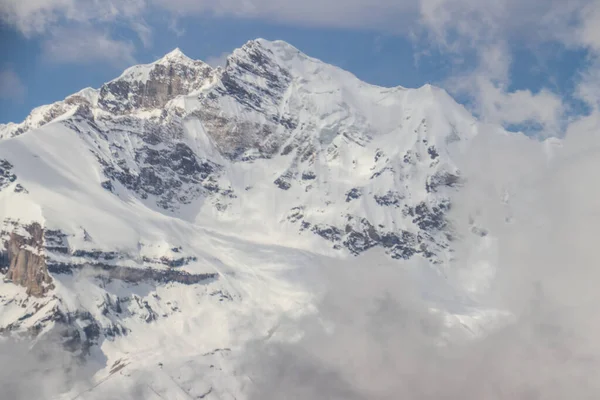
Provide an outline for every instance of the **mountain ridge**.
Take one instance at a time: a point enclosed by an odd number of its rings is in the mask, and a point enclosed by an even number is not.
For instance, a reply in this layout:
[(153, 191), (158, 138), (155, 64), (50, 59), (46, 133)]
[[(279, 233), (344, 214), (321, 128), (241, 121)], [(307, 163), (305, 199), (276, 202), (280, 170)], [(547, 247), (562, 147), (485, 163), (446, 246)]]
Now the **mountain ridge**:
[[(38, 106), (22, 122), (9, 122), (5, 124), (0, 124), (0, 139), (14, 136), (43, 125), (65, 114), (68, 110), (60, 110), (66, 108), (65, 103), (76, 103), (76, 98), (81, 97), (85, 99), (95, 107), (99, 93), (104, 85), (127, 78), (131, 78), (130, 74), (137, 69), (145, 69), (152, 66), (168, 64), (172, 62), (184, 60), (186, 64), (198, 64), (209, 67), (204, 61), (192, 59), (186, 55), (177, 47), (151, 63), (135, 65), (126, 69), (118, 76), (96, 89), (87, 87), (60, 100), (49, 104)], [(227, 58), (234, 57), (236, 52), (243, 52), (257, 44), (259, 45), (278, 46), (287, 49), (287, 54), (293, 54), (324, 66), (329, 67), (338, 72), (344, 73), (367, 86), (392, 90), (406, 90), (407, 88), (401, 86), (387, 87), (379, 86), (363, 82), (353, 74), (338, 67), (324, 63), (317, 59), (308, 56), (287, 42), (280, 40), (271, 41), (260, 38), (249, 41), (240, 48), (233, 51)], [(434, 90), (454, 101), (444, 89), (426, 83), (419, 89)], [(47, 114), (46, 118), (40, 118), (39, 114)], [(220, 69), (210, 67), (214, 70)], [(33, 120), (28, 124), (28, 120)]]

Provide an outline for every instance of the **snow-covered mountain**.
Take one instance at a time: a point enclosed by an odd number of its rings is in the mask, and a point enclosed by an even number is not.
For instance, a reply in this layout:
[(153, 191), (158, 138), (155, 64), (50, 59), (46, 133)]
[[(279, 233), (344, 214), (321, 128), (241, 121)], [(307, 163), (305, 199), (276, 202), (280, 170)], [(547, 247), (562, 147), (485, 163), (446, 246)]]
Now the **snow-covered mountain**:
[[(171, 398), (244, 398), (245, 379), (237, 375), (230, 356), (247, 340), (272, 335), (281, 315), (293, 316), (313, 312), (314, 292), (297, 283), (295, 277), (307, 269), (335, 263), (404, 262), (420, 260), (442, 272), (453, 256), (454, 233), (445, 216), (451, 206), (450, 193), (460, 189), (461, 175), (448, 150), (449, 146), (466, 147), (479, 132), (479, 123), (444, 91), (429, 85), (416, 89), (378, 87), (364, 83), (348, 72), (309, 57), (285, 42), (257, 39), (232, 52), (222, 69), (189, 58), (177, 49), (151, 64), (134, 66), (98, 89), (87, 88), (54, 104), (35, 109), (21, 124), (0, 125), (0, 215), (4, 282), (0, 284), (0, 330), (13, 335), (29, 334), (37, 340), (58, 331), (65, 346), (86, 361), (93, 377), (91, 387), (107, 380), (127, 393), (127, 378), (156, 383), (151, 389)], [(461, 323), (477, 330), (477, 317), (454, 315)], [(87, 391), (78, 398), (103, 398), (101, 389)], [(474, 237), (486, 236), (484, 230), (473, 228)]]

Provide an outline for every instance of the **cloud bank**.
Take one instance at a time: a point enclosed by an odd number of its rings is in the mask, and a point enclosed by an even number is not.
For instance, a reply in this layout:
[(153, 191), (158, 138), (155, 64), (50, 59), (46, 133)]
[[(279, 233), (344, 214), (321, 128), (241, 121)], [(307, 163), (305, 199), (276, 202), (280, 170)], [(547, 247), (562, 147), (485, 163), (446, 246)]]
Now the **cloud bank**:
[[(595, 314), (600, 295), (596, 287), (600, 276), (594, 242), (600, 218), (597, 208), (600, 186), (590, 178), (600, 167), (600, 139), (598, 121), (589, 121), (568, 135), (562, 144), (541, 143), (520, 135), (483, 133), (459, 160), (468, 183), (454, 199), (453, 223), (463, 245), (458, 248), (454, 265), (445, 271), (446, 279), (428, 279), (426, 283), (435, 287), (422, 288), (412, 272), (429, 266), (415, 265), (402, 268), (363, 262), (356, 265), (335, 265), (322, 273), (327, 286), (315, 316), (298, 321), (286, 321), (285, 329), (294, 340), (269, 339), (251, 344), (243, 364), (252, 382), (252, 399), (335, 399), (386, 400), (405, 399), (424, 400), (445, 399), (468, 400), (596, 398), (600, 392), (600, 385), (595, 376), (600, 364), (600, 323)], [(431, 310), (445, 308), (457, 312), (458, 303), (476, 305), (484, 309), (505, 311), (495, 327), (489, 325), (485, 334), (474, 339), (458, 327), (449, 328), (443, 313)], [(490, 233), (486, 238), (478, 239), (471, 232), (473, 221)], [(423, 295), (423, 290), (429, 290), (445, 298), (435, 300)], [(479, 287), (474, 291), (465, 278), (477, 278)], [(484, 276), (483, 264), (487, 264), (493, 272)], [(452, 287), (445, 291), (441, 280)]]

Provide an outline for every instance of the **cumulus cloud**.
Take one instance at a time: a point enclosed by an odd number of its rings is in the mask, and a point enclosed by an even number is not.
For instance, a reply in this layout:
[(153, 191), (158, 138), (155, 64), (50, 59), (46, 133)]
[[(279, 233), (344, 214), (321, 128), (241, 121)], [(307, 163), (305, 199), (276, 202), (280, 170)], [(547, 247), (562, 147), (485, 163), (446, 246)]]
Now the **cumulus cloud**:
[(592, 108), (596, 112), (600, 112), (600, 55), (592, 61), (590, 66), (586, 70), (581, 73), (579, 82), (576, 89), (576, 95)]
[(587, 64), (579, 73), (578, 80), (574, 95), (588, 105), (592, 112), (591, 119), (600, 118), (598, 115), (593, 115), (600, 113), (600, 4), (598, 2), (593, 2), (580, 9), (575, 23), (572, 30), (563, 33), (562, 38), (570, 45), (574, 47), (583, 47), (589, 49)]
[(9, 337), (3, 337), (0, 341), (0, 383), (3, 393), (3, 398), (15, 400), (44, 399), (51, 399), (69, 390), (77, 391), (90, 386), (88, 372), (74, 354), (65, 350), (61, 336), (61, 332), (56, 331), (45, 335), (34, 342), (26, 341), (19, 341)]
[[(280, 327), (287, 334), (251, 344), (242, 367), (251, 380), (251, 399), (340, 399), (383, 400), (407, 399), (422, 400), (449, 399), (474, 400), (595, 398), (600, 392), (600, 384), (595, 376), (600, 364), (600, 328), (595, 309), (600, 297), (595, 285), (600, 277), (594, 243), (600, 216), (597, 211), (600, 185), (590, 180), (590, 174), (600, 168), (600, 140), (598, 120), (582, 122), (559, 144), (542, 143), (521, 135), (483, 131), (471, 144), (467, 151), (452, 149), (466, 180), (465, 185), (453, 200), (455, 207), (451, 217), (458, 238), (456, 258), (451, 267), (429, 275), (422, 286), (415, 272), (433, 267), (425, 265), (401, 266), (357, 259), (322, 271), (321, 281), (327, 285), (316, 316), (283, 322)], [(463, 314), (470, 307), (502, 311), (496, 325), (488, 324), (484, 334), (471, 340), (460, 327), (449, 328), (442, 310)], [(474, 222), (489, 234), (482, 238), (470, 232)], [(472, 290), (465, 276), (480, 281), (478, 290)], [(491, 266), (492, 274), (481, 270), (482, 261)], [(548, 146), (556, 147), (550, 156)]]
[[(538, 132), (547, 135), (561, 135), (571, 120), (573, 112), (581, 114), (581, 110), (574, 110), (564, 103), (562, 96), (546, 87), (534, 92), (526, 89), (510, 90), (512, 79), (510, 73), (514, 43), (535, 53), (540, 46), (551, 43), (567, 48), (586, 50), (591, 61), (598, 59), (599, 43), (596, 28), (600, 22), (599, 2), (584, 0), (566, 2), (551, 0), (524, 2), (505, 0), (493, 3), (465, 0), (421, 0), (421, 20), (423, 36), (442, 47), (447, 53), (459, 59), (472, 56), (477, 62), (449, 77), (443, 84), (452, 94), (469, 97), (471, 110), (485, 121), (522, 127), (536, 127)], [(598, 84), (597, 62), (581, 65), (579, 75), (572, 78), (580, 81), (575, 92), (570, 93), (595, 108), (594, 89)]]
[(26, 35), (30, 35), (44, 31), (47, 27), (56, 22), (64, 15), (71, 15), (75, 3), (71, 0), (36, 0), (28, 2), (23, 2), (15, 0), (2, 0), (0, 3), (0, 16), (6, 25), (13, 26), (22, 33)]
[(445, 80), (444, 85), (451, 93), (468, 99), (470, 109), (485, 122), (503, 125), (503, 126), (518, 125), (522, 127), (529, 125), (540, 133), (547, 135), (559, 135), (564, 127), (564, 116), (567, 110), (560, 96), (547, 89), (542, 89), (535, 93), (527, 89), (508, 91), (511, 82), (510, 69), (512, 60), (507, 43), (488, 43), (476, 48), (478, 53), (475, 65), (464, 72), (455, 74)]
[(492, 3), (467, 0), (454, 1), (446, 0), (422, 0), (421, 17), (423, 36), (439, 44), (448, 54), (459, 59), (470, 57), (476, 61), (468, 67), (449, 77), (442, 83), (452, 94), (468, 98), (471, 110), (484, 121), (509, 126), (514, 125), (536, 127), (538, 132), (555, 135), (560, 134), (564, 130), (566, 108), (560, 96), (546, 88), (535, 93), (526, 89), (510, 90), (512, 79), (510, 72), (513, 61), (511, 43), (517, 43), (535, 53), (537, 47), (552, 42), (558, 42), (565, 46), (566, 33), (572, 31), (571, 21), (579, 15), (579, 10), (590, 1), (571, 2), (567, 5), (553, 0), (528, 2), (505, 0)]
[(563, 119), (566, 109), (560, 96), (544, 88), (535, 94), (529, 90), (507, 91), (504, 83), (495, 83), (491, 76), (476, 72), (465, 75), (452, 77), (446, 81), (446, 87), (455, 94), (467, 95), (470, 99), (470, 108), (485, 122), (505, 125), (523, 125), (532, 124), (531, 128), (537, 130), (539, 134), (554, 136), (559, 135), (564, 127)]
[(92, 63), (107, 63), (119, 67), (131, 65), (135, 63), (134, 53), (135, 47), (132, 42), (112, 39), (107, 32), (90, 29), (55, 29), (42, 43), (42, 54), (45, 59), (55, 63), (77, 63), (81, 64)]
[(25, 86), (15, 71), (11, 68), (5, 68), (0, 70), (0, 99), (4, 99), (18, 101), (22, 101), (26, 94), (26, 88)]

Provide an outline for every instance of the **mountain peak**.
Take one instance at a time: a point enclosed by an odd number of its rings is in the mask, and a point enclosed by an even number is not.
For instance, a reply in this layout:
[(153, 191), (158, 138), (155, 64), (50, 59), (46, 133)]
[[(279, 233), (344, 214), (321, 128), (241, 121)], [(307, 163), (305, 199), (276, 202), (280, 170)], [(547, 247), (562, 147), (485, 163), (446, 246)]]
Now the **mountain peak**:
[(176, 63), (174, 64), (183, 64), (188, 65), (197, 64), (206, 64), (200, 60), (196, 60), (189, 57), (185, 54), (183, 52), (179, 47), (177, 47), (149, 65)]
[(161, 58), (167, 60), (176, 59), (182, 59), (189, 60), (190, 58), (183, 53), (179, 47), (177, 47), (171, 51)]
[(248, 52), (249, 50), (260, 51), (276, 55), (280, 58), (288, 59), (299, 55), (305, 58), (309, 58), (307, 56), (294, 46), (282, 40), (269, 40), (262, 38), (256, 38), (258, 39), (251, 40), (245, 43), (240, 50)]
[(172, 64), (180, 64), (189, 67), (195, 65), (204, 68), (205, 64), (203, 62), (194, 60), (185, 55), (179, 48), (176, 48), (155, 61), (148, 64), (143, 64), (135, 65), (126, 69), (121, 75), (108, 83), (125, 80), (130, 81), (137, 81), (144, 82), (148, 81), (151, 72), (158, 66)]

